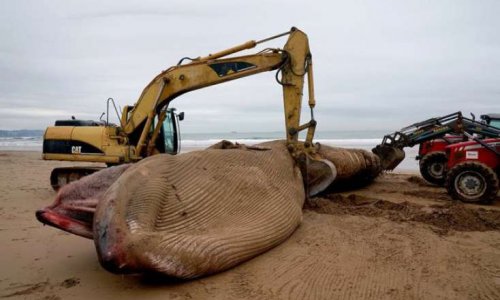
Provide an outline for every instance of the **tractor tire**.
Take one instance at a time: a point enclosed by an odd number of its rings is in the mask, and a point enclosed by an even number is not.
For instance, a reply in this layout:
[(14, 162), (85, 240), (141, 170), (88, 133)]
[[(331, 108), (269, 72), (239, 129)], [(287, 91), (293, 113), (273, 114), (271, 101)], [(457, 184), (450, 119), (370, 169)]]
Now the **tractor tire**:
[(477, 162), (463, 162), (450, 169), (448, 173), (447, 173), (445, 185), (448, 192), (451, 197), (458, 200), (469, 203), (476, 203), (489, 204), (495, 200), (499, 189), (499, 182), (498, 177), (494, 171), (483, 163)]
[(438, 151), (440, 152), (433, 152), (426, 155), (419, 161), (420, 172), (423, 178), (430, 183), (440, 186), (443, 186), (445, 182), (445, 171), (447, 162), (447, 158), (445, 152)]

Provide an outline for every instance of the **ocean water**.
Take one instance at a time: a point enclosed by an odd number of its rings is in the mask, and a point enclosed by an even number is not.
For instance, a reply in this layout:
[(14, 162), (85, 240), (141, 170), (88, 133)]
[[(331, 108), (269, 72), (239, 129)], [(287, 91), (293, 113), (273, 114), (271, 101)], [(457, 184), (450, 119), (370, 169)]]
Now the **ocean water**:
[(0, 137), (0, 151), (8, 150), (11, 151), (37, 151), (42, 152), (42, 136), (24, 136), (22, 137)]
[[(223, 139), (244, 144), (250, 145), (272, 140), (281, 139), (285, 139), (284, 132), (229, 132), (225, 133), (182, 133), (181, 152), (186, 152), (205, 148)], [(370, 151), (374, 147), (381, 142), (383, 137), (389, 131), (327, 131), (325, 132), (317, 132), (314, 141), (330, 146), (350, 148), (358, 148)], [(42, 151), (42, 136), (43, 132), (39, 131), (27, 132), (12, 134), (3, 133), (0, 137), (0, 151), (10, 150), (11, 151)], [(418, 162), (414, 159), (418, 153), (418, 146), (411, 148), (405, 148), (406, 158), (396, 169), (396, 171), (414, 171), (418, 170)]]

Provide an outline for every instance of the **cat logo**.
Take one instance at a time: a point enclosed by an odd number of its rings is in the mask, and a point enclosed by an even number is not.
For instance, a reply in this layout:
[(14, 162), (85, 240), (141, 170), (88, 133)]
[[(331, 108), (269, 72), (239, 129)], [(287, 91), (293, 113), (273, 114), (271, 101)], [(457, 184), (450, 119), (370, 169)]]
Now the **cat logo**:
[(71, 149), (71, 153), (74, 154), (80, 154), (81, 152), (81, 150), (82, 146), (72, 146)]

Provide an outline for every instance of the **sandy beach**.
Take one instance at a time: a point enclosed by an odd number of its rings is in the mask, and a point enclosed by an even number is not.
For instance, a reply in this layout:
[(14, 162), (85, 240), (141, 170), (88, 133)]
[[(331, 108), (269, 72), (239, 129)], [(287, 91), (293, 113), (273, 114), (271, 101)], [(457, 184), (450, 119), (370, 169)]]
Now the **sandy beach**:
[(55, 167), (75, 164), (40, 160), (40, 152), (0, 151), (0, 254), (0, 298), (15, 299), (298, 299), (500, 299), (500, 198), (492, 206), (468, 205), (452, 202), (444, 189), (427, 184), (416, 174), (391, 173), (382, 175), (371, 185), (362, 189), (332, 193), (313, 199), (306, 205), (302, 224), (290, 239), (268, 252), (223, 273), (190, 281), (183, 281), (147, 276), (118, 276), (105, 271), (98, 263), (93, 241), (42, 225), (35, 218), (35, 211), (52, 203), (55, 193), (49, 185), (50, 170)]

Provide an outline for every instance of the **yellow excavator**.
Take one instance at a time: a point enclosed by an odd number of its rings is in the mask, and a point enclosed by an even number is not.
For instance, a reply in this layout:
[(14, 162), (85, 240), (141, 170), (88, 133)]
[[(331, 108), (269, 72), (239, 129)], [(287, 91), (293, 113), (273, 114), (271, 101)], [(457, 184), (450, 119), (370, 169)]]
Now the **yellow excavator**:
[[(46, 128), (43, 144), (43, 159), (48, 160), (99, 162), (113, 165), (138, 161), (148, 156), (160, 153), (176, 154), (179, 150), (179, 136), (178, 119), (183, 117), (182, 113), (177, 115), (174, 109), (168, 109), (170, 102), (184, 93), (209, 86), (267, 71), (277, 70), (276, 79), (283, 89), (283, 95), (287, 144), (290, 153), (300, 166), (303, 174), (312, 187), (327, 186), (335, 179), (335, 167), (318, 156), (313, 141), (316, 125), (313, 112), (315, 106), (312, 59), (306, 34), (293, 26), (290, 31), (258, 41), (252, 40), (242, 44), (204, 57), (192, 58), (185, 57), (177, 64), (160, 73), (146, 86), (135, 105), (123, 107), (119, 126), (104, 122), (98, 122), (74, 120), (58, 121), (55, 126)], [(78, 179), (99, 169), (94, 167), (55, 168), (51, 175), (51, 184), (55, 189), (69, 182)], [(228, 57), (232, 54), (255, 47), (259, 44), (288, 35), (288, 39), (283, 49), (275, 48), (268, 48), (251, 55)], [(300, 124), (304, 80), (307, 75), (307, 82), (311, 120), (304, 124)], [(299, 132), (307, 129), (306, 141), (299, 141)], [(317, 178), (310, 178), (313, 168)]]

